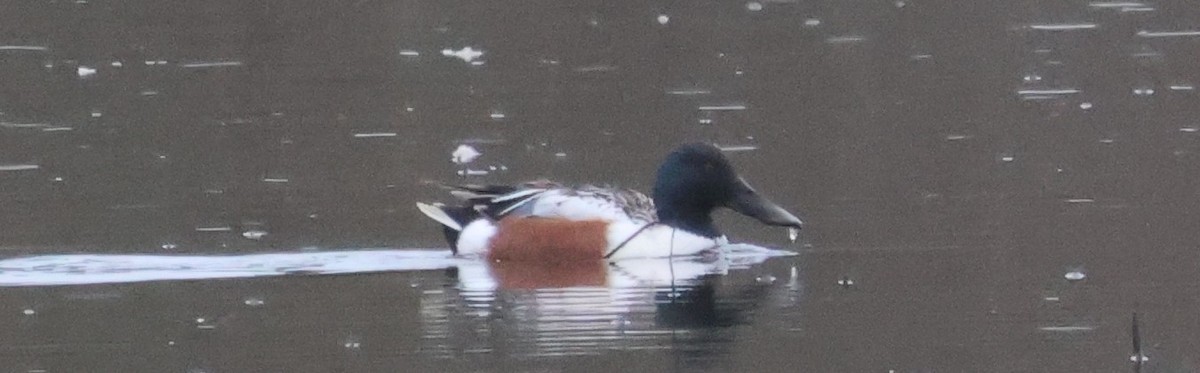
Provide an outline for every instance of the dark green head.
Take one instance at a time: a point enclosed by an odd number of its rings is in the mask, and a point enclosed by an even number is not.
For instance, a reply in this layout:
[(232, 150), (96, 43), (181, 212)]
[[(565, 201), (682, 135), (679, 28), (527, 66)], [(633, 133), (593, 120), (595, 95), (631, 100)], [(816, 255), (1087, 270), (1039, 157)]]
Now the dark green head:
[(711, 212), (720, 207), (726, 207), (769, 225), (800, 228), (802, 223), (798, 218), (758, 193), (739, 176), (719, 149), (709, 144), (699, 143), (683, 144), (669, 154), (659, 168), (653, 193), (659, 221), (707, 237), (718, 237), (722, 235), (712, 223)]

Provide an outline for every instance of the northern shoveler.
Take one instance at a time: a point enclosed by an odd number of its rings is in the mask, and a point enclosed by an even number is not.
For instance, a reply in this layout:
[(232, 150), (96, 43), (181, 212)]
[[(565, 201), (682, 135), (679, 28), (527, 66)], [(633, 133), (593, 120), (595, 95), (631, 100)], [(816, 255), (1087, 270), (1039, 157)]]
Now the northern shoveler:
[(700, 254), (728, 242), (714, 225), (710, 214), (717, 208), (726, 207), (769, 225), (799, 229), (802, 223), (798, 218), (761, 195), (739, 176), (719, 149), (709, 144), (693, 143), (680, 146), (667, 156), (658, 171), (652, 199), (635, 190), (592, 186), (568, 187), (548, 181), (535, 181), (513, 186), (478, 185), (444, 186), (465, 203), (460, 206), (417, 203), (419, 210), (442, 225), (451, 250), (460, 255), (486, 255), (493, 260), (542, 260), (561, 261), (604, 258), (659, 257)]

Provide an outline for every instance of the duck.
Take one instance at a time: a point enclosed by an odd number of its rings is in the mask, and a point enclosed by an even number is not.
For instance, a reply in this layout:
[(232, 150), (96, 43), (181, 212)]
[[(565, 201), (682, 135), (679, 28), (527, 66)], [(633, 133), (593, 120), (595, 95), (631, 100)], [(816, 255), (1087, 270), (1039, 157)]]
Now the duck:
[(417, 208), (421, 213), (440, 224), (453, 255), (483, 257), (496, 261), (521, 261), (566, 262), (584, 260), (692, 256), (715, 252), (729, 241), (714, 224), (712, 213), (719, 208), (727, 208), (767, 225), (799, 230), (804, 225), (801, 220), (760, 193), (739, 175), (720, 149), (709, 143), (684, 143), (668, 153), (658, 169), (651, 197), (632, 189), (591, 185), (570, 186), (547, 180), (538, 180), (512, 185), (460, 185), (438, 184), (461, 202), (455, 205), (417, 202)]

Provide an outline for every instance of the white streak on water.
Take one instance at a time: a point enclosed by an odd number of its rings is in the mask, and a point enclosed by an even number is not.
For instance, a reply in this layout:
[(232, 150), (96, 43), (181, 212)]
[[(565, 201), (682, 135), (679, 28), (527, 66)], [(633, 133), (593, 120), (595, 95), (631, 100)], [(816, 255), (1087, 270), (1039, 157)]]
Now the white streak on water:
[(387, 137), (394, 137), (398, 134), (394, 132), (378, 132), (376, 133), (357, 133), (352, 136), (358, 138), (366, 138)]
[(1149, 38), (1172, 37), (1183, 37), (1200, 36), (1200, 31), (1195, 30), (1181, 31), (1147, 31), (1143, 30), (1138, 32), (1137, 35), (1142, 37)]
[(1098, 8), (1115, 8), (1138, 7), (1143, 7), (1147, 4), (1139, 2), (1117, 1), (1097, 1), (1087, 4), (1091, 7)]
[(1069, 88), (1063, 89), (1028, 89), (1018, 90), (1016, 94), (1020, 95), (1060, 95), (1075, 94), (1081, 92), (1077, 89)]
[(573, 69), (573, 71), (578, 72), (584, 73), (597, 72), (608, 72), (617, 70), (619, 67), (611, 65), (597, 64), (599, 65), (590, 65), (580, 66)]
[(666, 94), (677, 95), (703, 95), (710, 94), (712, 90), (706, 89), (701, 89), (696, 88), (692, 89), (672, 89), (667, 91)]
[(265, 178), (261, 181), (265, 182), (272, 183), (288, 183), (290, 180), (286, 178)]
[(0, 171), (14, 171), (31, 170), (35, 170), (40, 168), (40, 166), (35, 164), (0, 164)]
[(21, 45), (0, 45), (0, 51), (48, 51), (50, 48), (43, 46)]
[(725, 152), (741, 152), (757, 150), (759, 146), (749, 145), (732, 145), (728, 146), (718, 146), (718, 149)]
[(40, 128), (49, 127), (49, 124), (45, 123), (18, 123), (4, 122), (0, 122), (0, 127), (11, 128)]
[(825, 42), (832, 44), (841, 44), (861, 42), (866, 40), (866, 38), (862, 36), (852, 35), (848, 35), (846, 36), (836, 36), (827, 38)]
[(415, 50), (410, 50), (404, 49), (406, 50), (402, 50), (398, 53), (402, 56), (410, 57), (414, 57), (421, 56), (419, 52)]
[(199, 62), (185, 63), (180, 65), (181, 67), (186, 68), (200, 68), (223, 67), (227, 67), (242, 66), (244, 62), (238, 61), (216, 61), (212, 62)]
[(1188, 85), (1173, 85), (1169, 86), (1169, 89), (1175, 91), (1191, 91), (1195, 89), (1194, 85)]
[(199, 227), (195, 228), (196, 231), (201, 232), (223, 232), (232, 231), (232, 228), (228, 226), (218, 226), (216, 227)]
[(712, 105), (710, 106), (702, 106), (698, 107), (698, 110), (705, 111), (732, 111), (745, 110), (747, 107), (744, 105)]
[(1080, 30), (1093, 29), (1097, 27), (1097, 24), (1093, 23), (1073, 23), (1071, 24), (1033, 24), (1028, 26), (1030, 29), (1048, 31), (1061, 31)]
[(71, 131), (75, 129), (72, 127), (65, 127), (59, 126), (57, 127), (47, 127), (42, 129), (43, 132), (52, 132), (67, 131)]
[(1039, 330), (1043, 331), (1052, 332), (1076, 332), (1091, 331), (1095, 329), (1091, 326), (1045, 326), (1043, 327), (1039, 327)]

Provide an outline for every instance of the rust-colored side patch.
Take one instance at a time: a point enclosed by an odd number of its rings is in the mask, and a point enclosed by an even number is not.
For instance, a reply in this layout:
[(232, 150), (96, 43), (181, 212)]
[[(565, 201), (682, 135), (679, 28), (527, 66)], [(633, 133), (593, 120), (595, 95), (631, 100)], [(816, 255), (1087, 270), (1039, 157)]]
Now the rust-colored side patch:
[(576, 221), (561, 219), (529, 217), (525, 218), (507, 218), (500, 221), (496, 235), (491, 240), (489, 258), (493, 260), (523, 260), (545, 262), (559, 262), (602, 259), (607, 247), (607, 222), (599, 220)]

